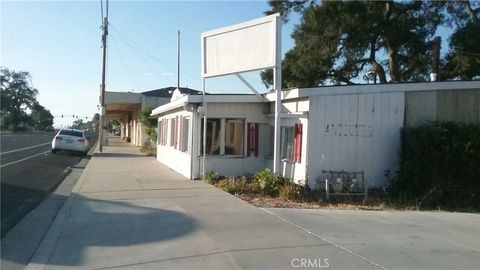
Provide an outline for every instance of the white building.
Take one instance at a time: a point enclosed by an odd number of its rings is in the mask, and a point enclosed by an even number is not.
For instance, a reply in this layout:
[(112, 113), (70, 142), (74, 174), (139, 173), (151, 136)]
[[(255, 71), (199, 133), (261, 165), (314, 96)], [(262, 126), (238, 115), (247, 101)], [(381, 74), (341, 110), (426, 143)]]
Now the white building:
[[(167, 87), (163, 88), (139, 93), (127, 92), (117, 92), (109, 91), (105, 92), (106, 114), (107, 121), (112, 120), (117, 120), (120, 124), (120, 133), (121, 138), (130, 143), (137, 146), (143, 146), (148, 140), (143, 126), (140, 120), (140, 114), (143, 109), (148, 108), (154, 108), (161, 105), (169, 103), (174, 91), (177, 87)], [(188, 88), (181, 87), (179, 91), (183, 94), (189, 94), (194, 95), (202, 92)]]
[[(456, 81), (373, 85), (336, 86), (286, 90), (282, 92), (281, 137), (281, 175), (300, 181), (307, 181), (310, 186), (314, 186), (324, 178), (323, 170), (355, 172), (363, 171), (370, 187), (388, 186), (387, 171), (392, 175), (398, 170), (398, 154), (400, 146), (400, 131), (403, 126), (413, 126), (430, 121), (456, 121), (480, 123), (480, 81)], [(207, 123), (206, 172), (215, 172), (228, 177), (255, 173), (265, 168), (273, 168), (274, 93), (269, 93), (263, 99), (253, 95), (206, 95), (207, 107)], [(157, 159), (176, 171), (191, 179), (201, 178), (202, 166), (203, 118), (202, 95), (186, 95), (154, 109), (151, 114), (158, 117)]]

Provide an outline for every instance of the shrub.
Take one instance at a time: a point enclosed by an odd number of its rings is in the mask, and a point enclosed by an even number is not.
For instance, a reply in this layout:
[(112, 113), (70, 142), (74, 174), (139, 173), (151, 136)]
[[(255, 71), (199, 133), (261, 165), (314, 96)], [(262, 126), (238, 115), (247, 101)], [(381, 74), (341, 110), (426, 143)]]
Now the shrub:
[(205, 176), (205, 181), (210, 184), (214, 185), (218, 182), (219, 182), (221, 178), (219, 174), (212, 171), (213, 172), (206, 173)]
[(420, 206), (425, 206), (439, 208), (472, 208), (480, 209), (480, 125), (464, 124), (449, 122), (434, 122), (415, 128), (403, 128), (402, 133), (402, 148), (400, 154), (400, 175), (395, 183), (395, 187), (400, 196), (409, 200), (416, 200)]
[(236, 188), (235, 181), (231, 181), (230, 179), (223, 179), (225, 180), (221, 180), (215, 185), (219, 188), (229, 193), (234, 194), (235, 194)]
[(262, 171), (259, 172), (254, 175), (254, 180), (259, 186), (262, 191), (266, 194), (273, 196), (277, 196), (280, 188), (282, 186), (287, 182), (287, 179), (280, 176), (276, 176), (267, 168)]
[(305, 193), (305, 189), (303, 186), (290, 182), (288, 182), (279, 188), (279, 197), (285, 200), (288, 200), (295, 201), (303, 199)]
[(257, 184), (248, 180), (248, 179), (243, 178), (237, 179), (231, 178), (233, 179), (226, 179), (219, 181), (216, 185), (216, 186), (225, 191), (232, 194), (242, 194), (255, 193), (259, 193), (259, 188)]

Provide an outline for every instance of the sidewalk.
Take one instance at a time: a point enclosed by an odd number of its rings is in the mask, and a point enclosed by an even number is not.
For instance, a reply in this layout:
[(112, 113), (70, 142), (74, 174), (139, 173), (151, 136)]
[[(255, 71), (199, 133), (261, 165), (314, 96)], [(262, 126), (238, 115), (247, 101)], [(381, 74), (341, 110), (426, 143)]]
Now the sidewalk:
[(110, 137), (109, 146), (104, 147), (104, 151), (93, 156), (80, 179), (26, 269), (281, 269), (298, 268), (300, 259), (308, 259), (320, 263), (327, 259), (329, 267), (335, 269), (374, 269), (378, 266), (283, 220), (236, 198), (201, 181), (191, 181), (164, 166), (154, 158), (143, 155), (137, 147), (130, 147)]

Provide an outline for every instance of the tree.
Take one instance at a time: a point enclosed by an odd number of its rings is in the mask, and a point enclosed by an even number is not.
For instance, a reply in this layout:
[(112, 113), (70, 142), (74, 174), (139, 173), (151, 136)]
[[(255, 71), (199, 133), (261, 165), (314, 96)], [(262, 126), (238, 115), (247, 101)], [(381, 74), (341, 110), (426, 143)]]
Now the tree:
[(146, 133), (151, 142), (155, 142), (157, 139), (157, 129), (156, 131), (157, 125), (157, 118), (150, 115), (153, 108), (146, 108), (141, 111), (140, 118), (142, 124), (143, 124)]
[(93, 118), (92, 121), (92, 126), (96, 133), (98, 134), (99, 130), (99, 123), (100, 115), (99, 113), (95, 113)]
[[(392, 1), (320, 1), (272, 1), (268, 1), (272, 9), (266, 13), (281, 12), (284, 22), (291, 10), (301, 12), (302, 16), (301, 23), (296, 26), (292, 36), (296, 45), (286, 54), (283, 64), (284, 83), (285, 87), (301, 87), (316, 86), (328, 83), (355, 84), (367, 71), (373, 71), (381, 83), (407, 81), (422, 81), (428, 78), (429, 65), (431, 57), (431, 41), (437, 27), (442, 21), (441, 6), (433, 2), (417, 1), (396, 2)], [(263, 72), (262, 77), (267, 86), (272, 83), (271, 74)]]
[(442, 3), (449, 16), (446, 22), (449, 27), (457, 29), (450, 39), (450, 50), (444, 60), (444, 64), (441, 70), (440, 79), (450, 79), (459, 78), (465, 80), (471, 80), (480, 75), (480, 2), (476, 1), (448, 1)]
[(15, 72), (5, 68), (0, 68), (0, 78), (1, 90), (0, 94), (1, 102), (1, 110), (2, 114), (5, 118), (6, 125), (11, 127), (13, 131), (17, 130), (19, 124), (28, 120), (26, 109), (33, 109), (38, 103), (36, 99), (38, 92), (38, 90), (32, 87), (30, 74), (25, 71)]
[(39, 104), (35, 104), (30, 115), (31, 123), (34, 126), (38, 129), (43, 130), (47, 127), (53, 125), (53, 121), (54, 117), (52, 115), (49, 110), (45, 109), (44, 107)]
[(86, 124), (83, 123), (83, 119), (78, 119), (74, 121), (72, 125), (72, 128), (75, 129), (84, 129), (84, 125)]

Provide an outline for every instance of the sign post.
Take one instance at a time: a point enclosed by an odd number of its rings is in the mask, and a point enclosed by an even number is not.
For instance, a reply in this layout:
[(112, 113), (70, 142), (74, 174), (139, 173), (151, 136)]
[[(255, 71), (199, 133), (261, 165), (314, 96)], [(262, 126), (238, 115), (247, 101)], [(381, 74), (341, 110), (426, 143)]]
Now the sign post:
[[(276, 91), (275, 114), (274, 164), (273, 169), (274, 173), (280, 173), (280, 131), (281, 121), (280, 117), (281, 109), (281, 24), (280, 16), (278, 13), (257, 19), (226, 27), (205, 32), (201, 34), (202, 74), (203, 79), (233, 74), (237, 74), (244, 72), (260, 70), (272, 68), (274, 76), (274, 91)], [(203, 165), (202, 174), (204, 180), (205, 174), (206, 151), (207, 115), (207, 102), (205, 92), (205, 86), (203, 86), (204, 129), (203, 132)]]

